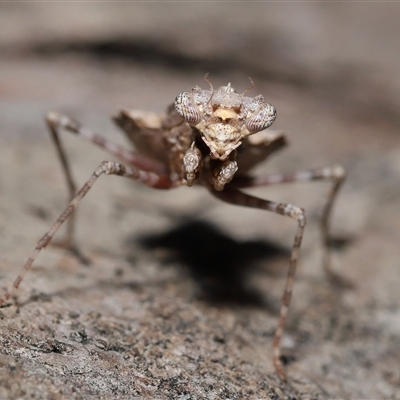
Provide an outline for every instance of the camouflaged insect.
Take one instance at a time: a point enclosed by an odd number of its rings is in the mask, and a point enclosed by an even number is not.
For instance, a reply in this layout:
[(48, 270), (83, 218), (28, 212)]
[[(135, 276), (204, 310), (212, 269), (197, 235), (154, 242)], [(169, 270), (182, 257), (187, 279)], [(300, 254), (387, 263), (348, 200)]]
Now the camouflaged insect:
[[(290, 204), (271, 201), (246, 194), (240, 189), (292, 182), (304, 182), (318, 180), (330, 180), (332, 185), (321, 219), (322, 238), (324, 246), (324, 266), (330, 277), (341, 282), (341, 277), (331, 270), (328, 246), (332, 242), (329, 233), (329, 219), (337, 193), (345, 178), (345, 171), (341, 166), (325, 167), (305, 170), (292, 173), (255, 176), (250, 174), (251, 169), (285, 146), (287, 141), (282, 133), (266, 130), (274, 121), (277, 115), (274, 107), (264, 101), (263, 96), (249, 97), (237, 93), (230, 84), (214, 90), (207, 78), (211, 90), (204, 90), (197, 86), (190, 91), (181, 92), (163, 115), (149, 112), (122, 110), (112, 119), (123, 130), (134, 146), (134, 150), (125, 148), (82, 126), (78, 121), (55, 112), (50, 112), (45, 119), (56, 147), (69, 188), (70, 202), (51, 227), (41, 238), (12, 285), (0, 299), (0, 306), (10, 299), (13, 291), (17, 289), (41, 250), (47, 246), (63, 223), (68, 220), (66, 237), (62, 243), (66, 247), (73, 248), (74, 216), (73, 212), (102, 174), (123, 176), (157, 189), (171, 189), (184, 185), (191, 186), (196, 183), (207, 188), (212, 195), (225, 202), (272, 212), (294, 219), (297, 223), (282, 300), (279, 318), (273, 341), (273, 362), (276, 371), (283, 380), (287, 377), (281, 361), (281, 342), (291, 299), (297, 262), (306, 221), (305, 210)], [(123, 162), (105, 161), (100, 164), (78, 192), (71, 173), (67, 156), (59, 136), (60, 129), (68, 131), (85, 138), (118, 158)]]

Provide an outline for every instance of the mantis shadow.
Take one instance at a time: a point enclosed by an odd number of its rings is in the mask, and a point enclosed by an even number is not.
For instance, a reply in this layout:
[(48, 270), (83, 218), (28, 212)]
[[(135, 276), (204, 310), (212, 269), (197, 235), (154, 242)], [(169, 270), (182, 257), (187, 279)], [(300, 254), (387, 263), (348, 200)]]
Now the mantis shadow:
[(223, 303), (235, 303), (243, 305), (265, 306), (265, 297), (249, 284), (249, 278), (254, 270), (260, 268), (260, 261), (266, 264), (282, 257), (288, 257), (289, 250), (264, 240), (255, 240), (243, 241), (237, 240), (210, 223), (197, 220), (189, 219), (179, 223), (170, 230), (160, 233), (142, 236), (136, 240), (141, 246), (149, 250), (162, 248), (168, 251), (169, 256), (168, 261), (177, 262), (184, 267), (200, 289), (200, 296), (208, 301)]

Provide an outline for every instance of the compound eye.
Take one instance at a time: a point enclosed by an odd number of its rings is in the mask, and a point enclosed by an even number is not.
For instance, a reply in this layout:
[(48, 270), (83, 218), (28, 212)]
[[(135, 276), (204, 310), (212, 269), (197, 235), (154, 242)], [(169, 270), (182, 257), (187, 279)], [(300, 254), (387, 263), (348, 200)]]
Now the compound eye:
[(250, 132), (255, 133), (265, 129), (272, 125), (276, 117), (276, 112), (275, 108), (271, 105), (265, 102), (253, 115), (246, 119), (245, 124), (247, 128)]
[(192, 94), (188, 92), (182, 92), (176, 97), (175, 102), (175, 108), (178, 114), (187, 122), (191, 125), (197, 125), (202, 119), (202, 115), (196, 105), (193, 98)]

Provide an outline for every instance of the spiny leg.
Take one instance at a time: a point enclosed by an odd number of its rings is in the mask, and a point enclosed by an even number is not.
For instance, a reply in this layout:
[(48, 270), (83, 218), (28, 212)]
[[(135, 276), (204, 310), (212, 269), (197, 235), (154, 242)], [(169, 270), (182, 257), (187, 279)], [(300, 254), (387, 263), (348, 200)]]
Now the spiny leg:
[[(76, 185), (73, 179), (70, 165), (66, 153), (59, 136), (60, 129), (70, 132), (83, 137), (102, 148), (109, 153), (117, 157), (126, 163), (142, 170), (154, 172), (160, 174), (167, 174), (166, 168), (158, 162), (140, 154), (136, 153), (116, 144), (100, 135), (95, 133), (87, 128), (77, 121), (73, 119), (55, 112), (49, 112), (46, 117), (46, 122), (56, 147), (67, 183), (69, 194), (69, 201), (73, 198), (76, 192)], [(75, 214), (68, 220), (66, 236), (61, 243), (62, 247), (70, 247), (73, 239), (74, 229)]]
[(320, 223), (321, 225), (323, 252), (323, 267), (330, 280), (341, 286), (349, 288), (353, 287), (353, 283), (343, 277), (332, 269), (330, 249), (333, 241), (330, 235), (330, 220), (333, 206), (340, 188), (346, 177), (346, 172), (342, 166), (338, 165), (335, 166), (312, 169), (285, 174), (274, 174), (257, 177), (240, 177), (232, 182), (230, 185), (236, 188), (246, 188), (271, 185), (283, 183), (304, 182), (327, 180), (333, 183), (328, 193), (327, 200), (323, 210)]
[(306, 219), (304, 210), (289, 204), (279, 203), (258, 198), (247, 194), (235, 189), (227, 188), (220, 192), (210, 190), (213, 195), (220, 199), (229, 203), (270, 211), (286, 216), (290, 217), (296, 220), (298, 224), (291, 252), (289, 267), (285, 284), (284, 292), (282, 297), (279, 320), (273, 341), (273, 361), (277, 374), (284, 380), (286, 380), (286, 375), (280, 357), (280, 348), (286, 320), (292, 295), (294, 281), (301, 243), (306, 223)]
[(89, 179), (82, 187), (72, 199), (64, 211), (60, 215), (51, 227), (38, 242), (35, 248), (21, 270), (21, 272), (17, 277), (10, 288), (6, 292), (4, 296), (0, 298), (0, 307), (9, 300), (14, 290), (18, 288), (24, 277), (31, 267), (41, 250), (45, 248), (62, 225), (73, 213), (83, 198), (89, 191), (100, 176), (104, 174), (109, 175), (117, 175), (136, 180), (148, 186), (159, 188), (166, 188), (171, 187), (173, 183), (169, 179), (168, 177), (151, 172), (125, 166), (119, 163), (110, 161), (103, 161), (93, 173)]

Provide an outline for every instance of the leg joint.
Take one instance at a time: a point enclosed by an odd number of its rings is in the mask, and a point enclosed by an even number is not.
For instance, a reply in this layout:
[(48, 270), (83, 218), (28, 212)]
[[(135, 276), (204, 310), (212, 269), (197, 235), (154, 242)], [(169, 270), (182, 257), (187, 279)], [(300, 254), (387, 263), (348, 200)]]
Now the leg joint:
[(346, 176), (346, 172), (343, 166), (342, 166), (338, 164), (331, 167), (328, 167), (322, 168), (321, 173), (322, 178), (329, 178), (335, 181), (336, 182), (340, 182), (344, 180)]
[(51, 111), (47, 113), (46, 118), (46, 122), (51, 126), (55, 128), (59, 125), (60, 117), (60, 116), (57, 112), (53, 111)]
[(46, 116), (46, 121), (49, 126), (54, 129), (56, 129), (60, 127), (68, 130), (74, 133), (78, 133), (78, 132), (81, 127), (80, 123), (77, 121), (70, 118), (66, 116), (64, 116), (54, 111), (50, 111)]
[(117, 162), (109, 161), (103, 161), (100, 166), (101, 169), (103, 173), (110, 175), (124, 175), (126, 174), (126, 170), (125, 166)]
[(305, 210), (303, 209), (290, 204), (280, 204), (277, 209), (277, 211), (283, 215), (288, 216), (298, 221), (299, 225), (299, 226), (304, 227), (306, 224), (306, 219)]

